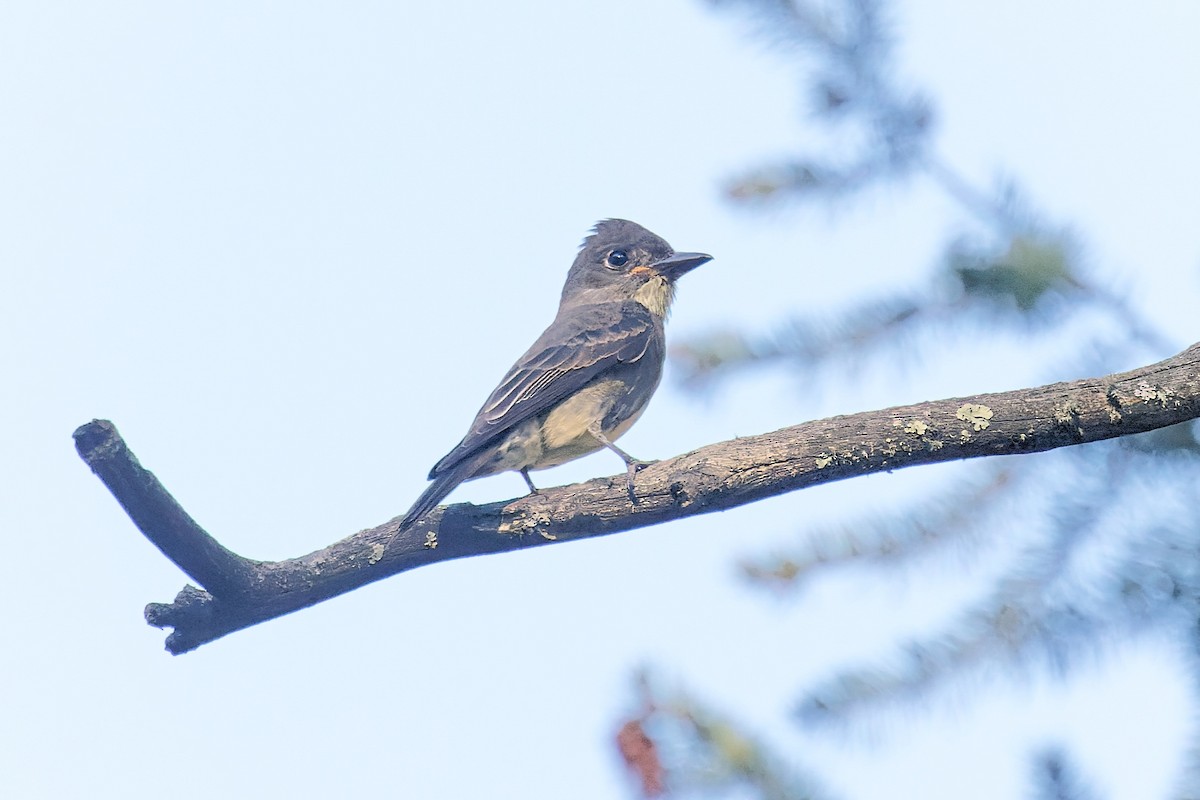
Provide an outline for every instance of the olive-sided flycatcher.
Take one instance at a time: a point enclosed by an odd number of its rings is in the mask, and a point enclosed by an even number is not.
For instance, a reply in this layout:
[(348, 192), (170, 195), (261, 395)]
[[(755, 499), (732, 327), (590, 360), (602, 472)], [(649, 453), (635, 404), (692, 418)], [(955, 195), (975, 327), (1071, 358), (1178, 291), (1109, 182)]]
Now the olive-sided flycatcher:
[(642, 464), (612, 443), (635, 423), (659, 384), (665, 353), (664, 325), (672, 303), (677, 279), (712, 258), (708, 254), (674, 251), (666, 241), (637, 224), (626, 220), (611, 219), (599, 222), (584, 242), (569, 272), (554, 321), (514, 365), (481, 408), (464, 439), (432, 468), (429, 477), (433, 482), (416, 501), (399, 526), (402, 531), (427, 514), (461, 482), (510, 470), (519, 471), (532, 492), (536, 492), (528, 471), (556, 466), (604, 448), (610, 449), (626, 461), (630, 499), (635, 500), (634, 475)]

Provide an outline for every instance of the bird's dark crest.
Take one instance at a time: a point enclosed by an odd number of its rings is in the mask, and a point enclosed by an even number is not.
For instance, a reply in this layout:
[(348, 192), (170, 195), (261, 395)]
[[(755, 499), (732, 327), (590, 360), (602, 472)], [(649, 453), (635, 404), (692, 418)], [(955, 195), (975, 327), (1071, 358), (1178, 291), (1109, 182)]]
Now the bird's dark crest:
[(589, 230), (588, 234), (581, 243), (580, 249), (584, 249), (597, 238), (616, 238), (619, 233), (636, 231), (641, 232), (646, 230), (641, 226), (629, 220), (617, 218), (608, 218), (599, 221)]
[(671, 249), (664, 240), (639, 224), (626, 219), (610, 218), (597, 222), (592, 228), (589, 234), (581, 243), (580, 250), (584, 250), (594, 243), (598, 242), (613, 243), (621, 243), (630, 245), (651, 243), (655, 245), (652, 249), (665, 249), (669, 253)]

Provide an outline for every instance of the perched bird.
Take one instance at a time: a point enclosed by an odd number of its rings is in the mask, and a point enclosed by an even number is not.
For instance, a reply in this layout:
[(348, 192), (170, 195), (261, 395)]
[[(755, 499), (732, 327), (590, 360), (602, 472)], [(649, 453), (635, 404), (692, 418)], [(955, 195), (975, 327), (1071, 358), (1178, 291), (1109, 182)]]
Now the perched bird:
[(513, 366), (481, 408), (464, 439), (432, 468), (429, 478), (433, 481), (411, 507), (400, 526), (401, 531), (426, 515), (461, 482), (510, 470), (519, 471), (532, 492), (536, 492), (528, 471), (552, 467), (608, 447), (626, 462), (630, 497), (634, 501), (633, 476), (642, 464), (612, 443), (635, 423), (659, 384), (665, 353), (664, 325), (679, 277), (713, 258), (705, 253), (675, 252), (666, 241), (637, 224), (626, 220), (610, 219), (598, 223), (584, 242), (566, 278), (556, 319)]

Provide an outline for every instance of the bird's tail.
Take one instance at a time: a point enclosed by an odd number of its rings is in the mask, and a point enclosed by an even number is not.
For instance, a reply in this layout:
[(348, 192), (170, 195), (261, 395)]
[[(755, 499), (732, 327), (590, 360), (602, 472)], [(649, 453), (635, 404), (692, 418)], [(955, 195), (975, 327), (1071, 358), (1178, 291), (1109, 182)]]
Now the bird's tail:
[(436, 476), (414, 503), (399, 525), (399, 531), (403, 531), (421, 519), (431, 511), (460, 484), (472, 478), (482, 463), (491, 453), (482, 453), (473, 458), (468, 458), (446, 471)]

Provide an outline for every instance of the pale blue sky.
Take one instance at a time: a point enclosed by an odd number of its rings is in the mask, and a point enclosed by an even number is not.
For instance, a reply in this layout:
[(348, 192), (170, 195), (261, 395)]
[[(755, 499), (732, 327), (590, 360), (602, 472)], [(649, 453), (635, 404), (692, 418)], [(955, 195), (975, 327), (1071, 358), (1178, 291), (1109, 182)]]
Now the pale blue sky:
[[(883, 732), (876, 747), (797, 734), (785, 715), (801, 688), (954, 612), (946, 597), (970, 597), (981, 583), (950, 568), (937, 592), (904, 579), (826, 580), (798, 605), (768, 602), (737, 581), (734, 560), (791, 543), (797, 521), (837, 518), (848, 508), (887, 509), (957, 467), (917, 470), (803, 492), (734, 511), (600, 540), (423, 568), (172, 659), (140, 617), (145, 602), (170, 600), (187, 579), (138, 533), (72, 449), (71, 430), (95, 416), (113, 419), (137, 454), (204, 526), (230, 548), (256, 559), (298, 555), (403, 512), (508, 365), (548, 323), (576, 244), (598, 218), (628, 216), (683, 248), (717, 256), (682, 285), (670, 337), (725, 323), (761, 326), (791, 311), (830, 311), (856, 298), (924, 280), (943, 242), (954, 209), (923, 184), (882, 190), (837, 215), (812, 208), (754, 216), (727, 207), (717, 191), (722, 178), (811, 141), (792, 65), (700, 2), (439, 5), (275, 3), (11, 3), (0, 11), (0, 368), (7, 377), (0, 522), (11, 546), (0, 568), (4, 678), (0, 683), (0, 785), (6, 798), (194, 798), (218, 796), (623, 797), (628, 787), (610, 744), (636, 667), (644, 664), (779, 737), (784, 754), (823, 764), (846, 797), (1019, 797), (1030, 743), (1064, 739), (1117, 799), (1158, 797), (1173, 780), (1177, 745), (1190, 729), (1188, 683), (1168, 644), (1119, 657), (1070, 683), (997, 684), (979, 709), (943, 705)], [(1016, 177), (1044, 210), (1079, 230), (1095, 263), (1183, 346), (1194, 341), (1200, 258), (1199, 52), (1200, 8), (1180, 3), (901, 3), (894, 9), (905, 72), (939, 104), (938, 140), (949, 158), (983, 186), (1000, 173)], [(648, 459), (826, 414), (1020, 386), (1051, 377), (1008, 352), (978, 364), (962, 359), (897, 385), (892, 374), (819, 390), (781, 376), (754, 376), (701, 402), (667, 381), (623, 446)], [(491, 501), (523, 492), (517, 475), (465, 485), (451, 500)], [(543, 475), (548, 486), (620, 470), (604, 453)]]

